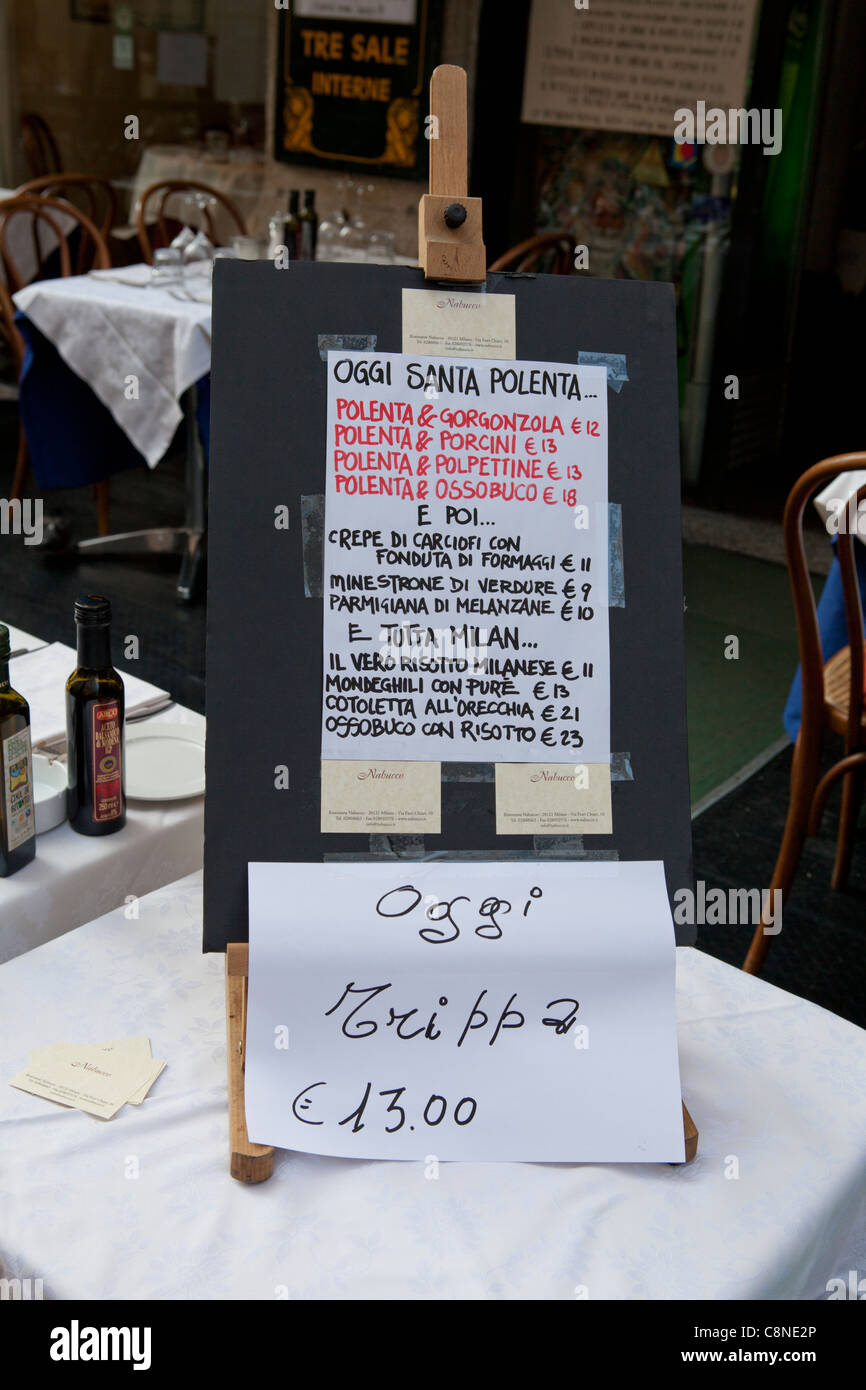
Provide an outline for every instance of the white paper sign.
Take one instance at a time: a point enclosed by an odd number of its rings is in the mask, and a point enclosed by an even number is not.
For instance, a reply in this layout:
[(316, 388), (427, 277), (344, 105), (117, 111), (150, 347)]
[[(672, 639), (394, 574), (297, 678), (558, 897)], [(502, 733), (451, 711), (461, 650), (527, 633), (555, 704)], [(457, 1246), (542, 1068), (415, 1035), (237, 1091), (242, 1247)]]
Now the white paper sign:
[(737, 108), (743, 104), (757, 0), (606, 0), (593, 0), (579, 9), (567, 0), (532, 0), (521, 119), (527, 123), (673, 136), (678, 108), (694, 108), (703, 99), (708, 107)]
[(249, 864), (250, 965), (246, 1060), (246, 1118), (251, 1140), (306, 1152), (366, 1158), (502, 1161), (683, 1161), (684, 1146), (674, 1007), (674, 935), (661, 863), (416, 863), (389, 864)]
[(597, 763), (610, 761), (608, 596), (607, 375), (604, 366), (330, 351), (328, 357), (322, 758)]

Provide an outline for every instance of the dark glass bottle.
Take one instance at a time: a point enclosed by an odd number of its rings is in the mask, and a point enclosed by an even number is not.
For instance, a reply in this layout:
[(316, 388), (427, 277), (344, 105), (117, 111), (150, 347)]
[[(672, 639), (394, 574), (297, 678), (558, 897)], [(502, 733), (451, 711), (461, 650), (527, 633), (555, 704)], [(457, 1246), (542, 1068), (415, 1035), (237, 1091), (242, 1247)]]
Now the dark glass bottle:
[(2, 776), (2, 790), (0, 794), (0, 877), (9, 876), (34, 858), (36, 850), (36, 837), (31, 750), (29, 705), (22, 695), (11, 688), (9, 677), (10, 635), (8, 629), (0, 623), (0, 772)]
[(299, 214), (299, 191), (294, 189), (289, 191), (289, 215), (285, 230), (286, 242), (292, 260), (301, 259), (301, 224)]
[(318, 215), (315, 209), (315, 190), (306, 190), (304, 194), (304, 206), (299, 215), (300, 227), (300, 258), (304, 260), (315, 260), (318, 229)]
[(93, 836), (113, 833), (123, 827), (126, 818), (124, 725), (125, 699), (122, 678), (111, 665), (110, 642), (111, 608), (107, 598), (97, 595), (83, 595), (76, 599), (74, 612), (76, 628), (78, 665), (66, 683), (67, 756), (68, 776), (67, 805), (69, 823), (76, 832)]

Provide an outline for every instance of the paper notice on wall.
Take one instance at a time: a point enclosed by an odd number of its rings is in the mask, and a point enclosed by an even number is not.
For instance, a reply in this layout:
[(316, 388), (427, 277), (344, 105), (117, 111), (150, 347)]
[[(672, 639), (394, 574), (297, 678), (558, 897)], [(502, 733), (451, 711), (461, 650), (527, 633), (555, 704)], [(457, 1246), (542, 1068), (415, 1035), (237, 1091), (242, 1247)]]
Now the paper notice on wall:
[(415, 22), (417, 9), (417, 0), (293, 0), (293, 11), (295, 15), (305, 18), (411, 24)]
[(740, 108), (744, 99), (757, 0), (616, 0), (606, 0), (578, 9), (566, 0), (532, 0), (521, 120), (531, 123), (673, 136), (677, 109), (694, 109), (699, 99), (709, 107)]
[(204, 34), (161, 31), (157, 33), (157, 54), (156, 75), (158, 84), (203, 87), (207, 85), (207, 67), (208, 49), (207, 38)]
[(557, 363), (446, 359), (394, 354), (329, 352), (328, 359), (324, 608), (323, 759), (605, 763), (610, 753), (608, 596), (607, 391), (605, 367)]
[(674, 1007), (674, 936), (662, 863), (412, 863), (392, 864), (249, 864), (250, 965), (246, 1055), (246, 1118), (251, 1141), (308, 1152), (368, 1159), (583, 1162), (676, 1162), (685, 1158)]

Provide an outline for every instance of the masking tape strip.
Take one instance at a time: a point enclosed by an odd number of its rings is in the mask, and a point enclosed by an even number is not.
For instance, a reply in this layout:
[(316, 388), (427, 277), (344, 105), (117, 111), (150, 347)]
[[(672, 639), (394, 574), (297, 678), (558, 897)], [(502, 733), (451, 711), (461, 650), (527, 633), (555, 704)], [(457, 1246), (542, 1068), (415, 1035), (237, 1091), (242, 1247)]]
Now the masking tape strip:
[[(572, 860), (576, 859), (618, 861), (617, 851), (589, 851), (579, 856), (572, 851), (553, 848), (549, 850), (441, 850), (431, 851), (417, 857), (418, 861), (429, 862), (530, 862), (537, 863), (539, 859), (552, 860)], [(322, 863), (356, 863), (391, 862), (409, 856), (399, 856), (392, 852), (375, 851), (367, 853), (343, 853), (337, 852), (323, 853)], [(538, 837), (541, 842), (546, 837)]]
[(301, 511), (302, 545), (305, 596), (309, 598), (323, 598), (324, 536), (325, 494), (301, 495)]
[(629, 752), (612, 752), (610, 756), (611, 773), (610, 777), (612, 782), (621, 781), (634, 781), (634, 775)]
[[(455, 762), (442, 764), (441, 781), (445, 783), (495, 783), (495, 765), (491, 763), (476, 763)], [(634, 781), (634, 776), (629, 752), (612, 752), (610, 756), (611, 774), (611, 781)], [(543, 758), (538, 759), (543, 762)]]
[(453, 762), (451, 763), (442, 763), (441, 781), (449, 783), (491, 783), (495, 782), (494, 763), (481, 763)]
[(608, 503), (609, 594), (609, 607), (625, 608), (623, 549), (622, 542), (622, 509), (620, 504)]
[(323, 362), (327, 362), (327, 354), (329, 350), (363, 351), (371, 351), (375, 349), (377, 341), (377, 334), (318, 334), (317, 339), (319, 355)]
[(577, 835), (548, 836), (542, 835), (534, 835), (533, 840), (535, 855), (540, 858), (564, 858), (585, 861), (619, 861), (619, 855), (616, 849), (601, 850), (597, 849), (585, 850), (582, 836)]
[(622, 354), (587, 351), (578, 351), (578, 365), (599, 365), (606, 366), (608, 386), (617, 394), (621, 392), (623, 385), (629, 380), (626, 355)]

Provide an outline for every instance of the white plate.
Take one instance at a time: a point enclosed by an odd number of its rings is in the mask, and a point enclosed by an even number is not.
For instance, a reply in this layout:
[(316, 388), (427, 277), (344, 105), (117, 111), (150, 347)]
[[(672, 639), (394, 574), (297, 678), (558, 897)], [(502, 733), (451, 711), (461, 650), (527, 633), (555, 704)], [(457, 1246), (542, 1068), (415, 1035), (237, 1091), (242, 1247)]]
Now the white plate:
[(126, 729), (126, 795), (128, 799), (167, 801), (202, 795), (205, 789), (205, 741), (203, 733), (191, 726), (160, 723), (154, 724), (128, 725)]
[(37, 835), (45, 833), (65, 821), (67, 814), (66, 792), (67, 786), (67, 763), (34, 753), (32, 760), (36, 831)]

